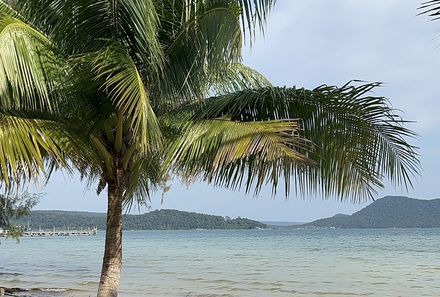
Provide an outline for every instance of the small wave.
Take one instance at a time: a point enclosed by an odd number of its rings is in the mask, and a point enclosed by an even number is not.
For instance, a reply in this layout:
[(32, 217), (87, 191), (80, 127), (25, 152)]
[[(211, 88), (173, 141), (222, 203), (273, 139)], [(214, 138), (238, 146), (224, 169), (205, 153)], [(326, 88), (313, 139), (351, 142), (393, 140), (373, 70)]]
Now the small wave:
[(98, 284), (98, 282), (96, 281), (82, 281), (78, 283), (81, 286), (94, 286)]
[(330, 292), (316, 291), (311, 293), (315, 295), (316, 296), (328, 296), (326, 295), (335, 296), (359, 296), (355, 293), (345, 292)]
[(1, 272), (0, 271), (0, 276), (20, 276), (24, 274), (17, 273)]
[(228, 294), (199, 294), (195, 295), (191, 293), (189, 293), (184, 296), (185, 297), (235, 297), (234, 295)]
[(68, 290), (69, 289), (61, 288), (38, 288), (40, 289), (36, 289), (42, 292), (67, 292)]
[(45, 297), (58, 297), (65, 296), (65, 293), (72, 290), (70, 290), (65, 288), (33, 288), (29, 289), (21, 288), (13, 287), (15, 288), (5, 288), (5, 292), (11, 296), (28, 297), (34, 297), (38, 296)]

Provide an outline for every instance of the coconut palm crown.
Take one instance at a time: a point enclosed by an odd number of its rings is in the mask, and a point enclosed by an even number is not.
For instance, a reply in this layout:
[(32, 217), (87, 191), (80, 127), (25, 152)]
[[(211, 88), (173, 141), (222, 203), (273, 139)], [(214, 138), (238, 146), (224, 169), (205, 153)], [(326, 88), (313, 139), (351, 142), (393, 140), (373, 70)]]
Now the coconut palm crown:
[(275, 194), (281, 183), (285, 194), (333, 196), (354, 201), (372, 198), (387, 178), (397, 185), (411, 186), (412, 177), (418, 170), (417, 149), (406, 141), (415, 134), (405, 127), (405, 122), (383, 97), (373, 96), (371, 91), (381, 84), (374, 83), (351, 82), (341, 87), (323, 85), (311, 90), (293, 87), (275, 87), (258, 72), (242, 64), (241, 51), (245, 41), (251, 43), (257, 31), (263, 31), (266, 20), (275, 0), (16, 0), (0, 2), (0, 180), (4, 190), (13, 191), (42, 175), (48, 178), (53, 170), (77, 171), (91, 184), (96, 184), (98, 194), (106, 188), (108, 195), (106, 242), (98, 296), (117, 296), (122, 262), (122, 212), (124, 205), (148, 200), (152, 191), (166, 187), (166, 180), (179, 178), (186, 182), (205, 181), (214, 185), (258, 194), (263, 185), (269, 184)]

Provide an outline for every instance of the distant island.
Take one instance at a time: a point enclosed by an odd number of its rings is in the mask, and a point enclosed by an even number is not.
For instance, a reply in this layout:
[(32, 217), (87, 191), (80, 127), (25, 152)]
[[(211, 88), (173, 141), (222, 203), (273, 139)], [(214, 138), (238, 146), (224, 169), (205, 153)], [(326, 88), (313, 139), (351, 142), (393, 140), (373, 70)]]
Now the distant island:
[[(260, 222), (240, 217), (233, 219), (226, 217), (167, 209), (153, 211), (139, 215), (124, 215), (124, 230), (182, 230), (205, 229), (250, 229), (267, 228), (268, 226)], [(31, 211), (28, 216), (14, 222), (16, 224), (25, 227), (29, 225), (30, 229), (36, 230), (40, 229), (65, 228), (77, 229), (82, 228), (92, 228), (96, 227), (100, 230), (105, 230), (106, 215), (101, 213), (49, 210), (42, 210), (38, 211)]]
[[(396, 196), (388, 196), (375, 201), (363, 209), (351, 215), (339, 214), (329, 218), (320, 219), (306, 224), (283, 222), (260, 222), (240, 217), (233, 219), (226, 217), (167, 209), (157, 210), (138, 215), (124, 215), (124, 230), (184, 230), (207, 229), (260, 229), (273, 228), (277, 229), (305, 227), (344, 228), (440, 228), (440, 199), (428, 200), (422, 200)], [(106, 214), (102, 213), (50, 210), (31, 211), (28, 216), (14, 222), (15, 224), (25, 227), (29, 225), (30, 229), (36, 230), (40, 229), (65, 228), (76, 229), (97, 227), (100, 231), (105, 229)]]
[(313, 222), (301, 225), (307, 227), (325, 227), (348, 228), (436, 228), (440, 227), (440, 199), (428, 200), (422, 200), (405, 197), (395, 196), (389, 196), (377, 200), (363, 209), (351, 215), (338, 214), (330, 218), (321, 219)]

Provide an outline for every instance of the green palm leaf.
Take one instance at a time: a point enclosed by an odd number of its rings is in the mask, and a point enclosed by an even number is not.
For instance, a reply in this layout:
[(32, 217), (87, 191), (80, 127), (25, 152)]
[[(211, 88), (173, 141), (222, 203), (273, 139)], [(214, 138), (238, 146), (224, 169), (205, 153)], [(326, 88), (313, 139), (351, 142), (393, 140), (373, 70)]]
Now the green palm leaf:
[(59, 123), (46, 120), (25, 118), (19, 115), (11, 115), (1, 114), (0, 117), (0, 180), (4, 181), (7, 189), (10, 189), (14, 184), (19, 185), (24, 184), (30, 180), (38, 177), (40, 172), (46, 172), (45, 167), (48, 161), (53, 161), (60, 166), (67, 167), (70, 153), (70, 158), (79, 164), (80, 159), (72, 157), (76, 154), (77, 158), (80, 154), (79, 147), (75, 147), (76, 141), (67, 134)]
[[(243, 91), (209, 99), (202, 104), (186, 107), (182, 112), (188, 114), (192, 110), (192, 119), (197, 122), (222, 117), (228, 117), (235, 121), (247, 122), (298, 119), (300, 126), (299, 135), (314, 144), (312, 150), (298, 147), (298, 151), (308, 158), (316, 162), (319, 166), (306, 168), (287, 162), (284, 167), (279, 166), (285, 177), (285, 189), (290, 189), (291, 183), (300, 193), (321, 194), (326, 196), (335, 195), (342, 198), (351, 197), (356, 200), (370, 198), (375, 194), (375, 188), (383, 186), (382, 181), (384, 176), (397, 184), (411, 185), (411, 177), (418, 172), (418, 161), (415, 147), (408, 144), (404, 138), (414, 136), (413, 132), (403, 127), (404, 122), (388, 105), (386, 99), (379, 97), (372, 97), (367, 94), (379, 84), (368, 84), (359, 86), (347, 85), (341, 88), (324, 86), (311, 90), (291, 88), (266, 88)], [(259, 167), (255, 167), (249, 175), (259, 175)], [(265, 182), (272, 182), (268, 174)], [(281, 173), (274, 170), (272, 175)]]
[(174, 1), (165, 1), (161, 4), (161, 13), (160, 18), (163, 22), (159, 36), (161, 43), (164, 47), (167, 60), (163, 74), (163, 78), (160, 82), (158, 92), (161, 96), (158, 100), (162, 101), (166, 99), (180, 103), (201, 98), (206, 95), (209, 77), (214, 74), (218, 75), (232, 63), (239, 63), (242, 44), (242, 36), (239, 17), (236, 12), (237, 7), (235, 1), (188, 1), (187, 5), (177, 6)]
[[(113, 102), (120, 116), (128, 118), (128, 126), (133, 132), (140, 144), (139, 148), (140, 152), (153, 151), (160, 146), (161, 138), (161, 132), (154, 112), (150, 104), (149, 94), (144, 84), (141, 76), (134, 62), (124, 49), (116, 45), (107, 47), (105, 50), (82, 57), (84, 61), (91, 64), (97, 79), (102, 81), (101, 89), (106, 92)], [(121, 140), (117, 144), (117, 150), (121, 150)], [(125, 121), (121, 117), (120, 121)], [(121, 129), (118, 130), (122, 133)]]
[(209, 81), (210, 91), (214, 92), (219, 95), (247, 89), (256, 89), (264, 87), (271, 87), (272, 85), (269, 80), (256, 70), (249, 67), (240, 63), (233, 63), (224, 68), (219, 74), (215, 73), (211, 75), (213, 76)]
[(0, 108), (5, 109), (11, 108), (16, 109), (39, 110), (45, 110), (52, 111), (57, 108), (55, 98), (60, 87), (63, 70), (62, 64), (52, 50), (52, 45), (49, 39), (43, 34), (16, 18), (0, 12)]
[(143, 65), (142, 67), (147, 68), (149, 72), (158, 73), (157, 79), (162, 70), (164, 55), (158, 37), (159, 23), (159, 19), (154, 5), (153, 0), (138, 1), (136, 0), (128, 0), (119, 2), (118, 19), (117, 21), (120, 28), (120, 35), (123, 39), (127, 39), (126, 43), (132, 53), (137, 53), (131, 57)]
[(300, 167), (313, 164), (311, 160), (299, 150), (305, 151), (311, 148), (311, 144), (306, 141), (299, 136), (299, 127), (297, 121), (281, 121), (277, 120), (260, 122), (238, 122), (225, 119), (215, 119), (211, 120), (198, 121), (186, 128), (184, 133), (170, 146), (168, 162), (174, 164), (174, 170), (186, 180), (191, 181), (198, 177), (218, 185), (234, 188), (239, 187), (247, 174), (246, 191), (250, 190), (253, 184), (256, 188), (257, 193), (265, 181), (270, 180), (276, 188), (279, 176), (278, 167), (284, 162), (293, 163)]
[(275, 4), (276, 0), (240, 0), (239, 3), (241, 10), (242, 20), (243, 24), (243, 28), (247, 28), (250, 34), (251, 40), (255, 33), (255, 27), (258, 27), (263, 33), (266, 21), (271, 10)]
[(429, 1), (423, 2), (419, 9), (421, 11), (420, 14), (425, 14), (431, 17), (433, 21), (434, 20), (439, 20), (440, 18), (440, 1), (438, 0), (431, 0)]

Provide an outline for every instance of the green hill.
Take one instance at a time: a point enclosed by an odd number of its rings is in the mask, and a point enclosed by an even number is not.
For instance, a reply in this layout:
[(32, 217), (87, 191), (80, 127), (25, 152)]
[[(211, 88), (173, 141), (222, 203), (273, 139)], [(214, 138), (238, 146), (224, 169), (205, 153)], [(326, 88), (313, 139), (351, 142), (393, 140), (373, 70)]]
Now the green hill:
[[(166, 209), (162, 210), (157, 210), (139, 215), (124, 215), (124, 229), (129, 230), (180, 230), (203, 229), (246, 229), (267, 228), (265, 224), (248, 219), (239, 217), (235, 219), (225, 218), (221, 216), (210, 215)], [(14, 222), (18, 225), (27, 226), (28, 222), (31, 229), (36, 229), (65, 228), (69, 227), (70, 229), (96, 227), (101, 230), (105, 229), (106, 214), (100, 213), (65, 211), (50, 210), (48, 211), (32, 211), (28, 216)]]
[(440, 227), (440, 199), (428, 200), (419, 200), (406, 197), (389, 196), (377, 200), (368, 206), (352, 215), (343, 215), (339, 214), (329, 218), (321, 219), (302, 226), (325, 227), (350, 228), (433, 228)]

